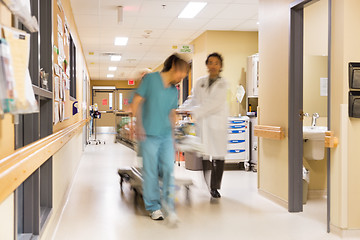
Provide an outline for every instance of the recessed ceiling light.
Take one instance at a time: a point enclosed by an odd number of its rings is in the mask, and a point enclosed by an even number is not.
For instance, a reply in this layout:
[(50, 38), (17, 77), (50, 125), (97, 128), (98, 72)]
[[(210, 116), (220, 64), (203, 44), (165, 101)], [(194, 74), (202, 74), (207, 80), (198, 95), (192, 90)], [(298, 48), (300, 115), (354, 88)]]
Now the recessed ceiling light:
[(116, 37), (115, 40), (114, 44), (118, 46), (123, 46), (127, 45), (128, 39), (128, 37)]
[(107, 69), (110, 71), (116, 71), (117, 69), (117, 67), (112, 67), (112, 66)]
[(111, 61), (120, 61), (121, 59), (121, 55), (112, 55), (111, 57)]
[(189, 2), (182, 11), (178, 17), (179, 18), (194, 18), (207, 4), (207, 2)]
[(107, 78), (113, 78), (114, 76), (114, 74), (107, 74)]
[(257, 24), (258, 25), (259, 25), (259, 21), (255, 23)]

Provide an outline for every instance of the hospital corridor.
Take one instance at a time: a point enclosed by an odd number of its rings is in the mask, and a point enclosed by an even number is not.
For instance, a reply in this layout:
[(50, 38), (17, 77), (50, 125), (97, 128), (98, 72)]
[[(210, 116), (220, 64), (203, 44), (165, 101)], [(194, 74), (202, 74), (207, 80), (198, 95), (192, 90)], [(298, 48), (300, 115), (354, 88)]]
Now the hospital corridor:
[(360, 0), (0, 0), (0, 240), (203, 240), (305, 240), (360, 239), (360, 150), (359, 146), (360, 124), (360, 39)]

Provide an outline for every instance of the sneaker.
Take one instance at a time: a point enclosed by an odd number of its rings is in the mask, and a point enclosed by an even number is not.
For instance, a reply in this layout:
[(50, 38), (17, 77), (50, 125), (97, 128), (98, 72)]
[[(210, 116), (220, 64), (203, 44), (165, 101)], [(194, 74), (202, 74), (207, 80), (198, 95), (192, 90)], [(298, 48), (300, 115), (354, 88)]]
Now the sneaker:
[(156, 220), (163, 220), (164, 218), (163, 214), (161, 210), (157, 210), (152, 212), (151, 213), (150, 215), (151, 219)]
[(176, 228), (178, 224), (179, 220), (175, 212), (170, 212), (166, 218), (166, 223), (168, 226), (168, 227), (172, 228)]
[(221, 196), (219, 192), (215, 189), (212, 189), (210, 192), (211, 196), (214, 198), (221, 198)]

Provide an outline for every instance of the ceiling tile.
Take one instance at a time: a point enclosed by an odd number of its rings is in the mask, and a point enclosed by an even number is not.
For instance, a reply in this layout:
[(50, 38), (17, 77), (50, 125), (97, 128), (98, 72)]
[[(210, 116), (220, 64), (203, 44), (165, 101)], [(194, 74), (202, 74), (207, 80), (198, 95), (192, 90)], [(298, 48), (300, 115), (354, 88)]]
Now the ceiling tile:
[(240, 20), (220, 19), (213, 19), (205, 26), (203, 28), (204, 31), (209, 30), (231, 30), (238, 26), (240, 23), (244, 22), (244, 20)]
[(134, 24), (134, 28), (141, 29), (141, 28), (145, 30), (146, 29), (152, 30), (153, 29), (167, 29), (173, 20), (173, 18), (161, 18), (143, 17), (139, 17), (135, 25)]
[(165, 31), (162, 29), (156, 29), (150, 28), (152, 29), (146, 29), (142, 28), (140, 29), (132, 29), (130, 36), (130, 37), (139, 38), (147, 39), (148, 38), (159, 38), (162, 34)]
[[(107, 80), (108, 66), (118, 66), (114, 80), (119, 80), (128, 77), (146, 67), (154, 68), (160, 65), (168, 56), (174, 52), (173, 45), (187, 44), (207, 30), (223, 30), (256, 31), (258, 27), (256, 23), (258, 18), (258, 0), (207, 0), (208, 4), (194, 19), (178, 19), (178, 15), (190, 0), (70, 0), (85, 56), (91, 79), (103, 79)], [(115, 36), (123, 36), (130, 37), (127, 46), (114, 46), (114, 40)], [(111, 62), (109, 57), (103, 53), (120, 53), (123, 57), (120, 62)], [(119, 5), (123, 6), (124, 21), (120, 25), (117, 21), (117, 9)], [(146, 30), (152, 31), (147, 38)], [(89, 52), (94, 52), (94, 55), (89, 55)], [(163, 9), (162, 4), (167, 6)]]
[[(140, 16), (148, 17), (165, 18), (169, 18), (167, 17), (173, 18), (178, 16), (187, 3), (185, 2), (164, 1), (144, 1), (141, 7), (140, 13)], [(164, 7), (162, 6), (165, 5)]]
[(73, 1), (75, 0), (71, 1), (70, 0), (71, 4), (72, 10), (75, 15), (80, 14), (98, 14), (99, 8), (99, 0), (79, 0)]
[(259, 2), (259, 0), (233, 0), (232, 3), (245, 4), (258, 4)]
[(196, 31), (194, 30), (167, 30), (162, 34), (161, 39), (172, 39), (170, 40), (177, 39), (186, 39), (190, 36)]
[(180, 30), (198, 30), (210, 21), (209, 19), (197, 19), (199, 18), (191, 19), (181, 19), (177, 18), (170, 24), (169, 29)]
[(255, 4), (231, 4), (227, 7), (216, 16), (217, 19), (233, 19), (231, 20), (240, 19), (247, 19), (252, 17), (256, 14), (258, 10), (258, 6)]
[(208, 3), (206, 6), (194, 19), (209, 19), (209, 20), (214, 18), (223, 10), (229, 5), (224, 3), (226, 2), (218, 1), (216, 2), (218, 3)]
[(233, 30), (240, 31), (258, 31), (258, 20), (247, 20), (241, 24), (233, 29)]

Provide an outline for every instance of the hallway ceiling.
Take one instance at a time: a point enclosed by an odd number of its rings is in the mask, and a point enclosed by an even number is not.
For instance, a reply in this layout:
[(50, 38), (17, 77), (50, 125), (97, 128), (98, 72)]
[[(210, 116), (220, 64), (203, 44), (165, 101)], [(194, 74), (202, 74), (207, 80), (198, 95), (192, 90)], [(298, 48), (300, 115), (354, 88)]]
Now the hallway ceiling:
[[(73, 12), (90, 74), (91, 80), (126, 80), (133, 77), (145, 68), (155, 68), (161, 64), (167, 56), (174, 52), (173, 45), (188, 44), (206, 30), (253, 31), (257, 31), (258, 13), (258, 0), (208, 0), (205, 8), (194, 19), (179, 19), (178, 16), (189, 0), (165, 0), (161, 1), (155, 0), (70, 0)], [(114, 46), (114, 37), (128, 37), (128, 44), (124, 46)], [(123, 22), (118, 25), (117, 18), (117, 6), (123, 6)], [(114, 53), (122, 55), (121, 62), (111, 62), (109, 53)], [(109, 66), (117, 66), (117, 71), (109, 72)], [(106, 78), (109, 73), (114, 73), (114, 78)]]

